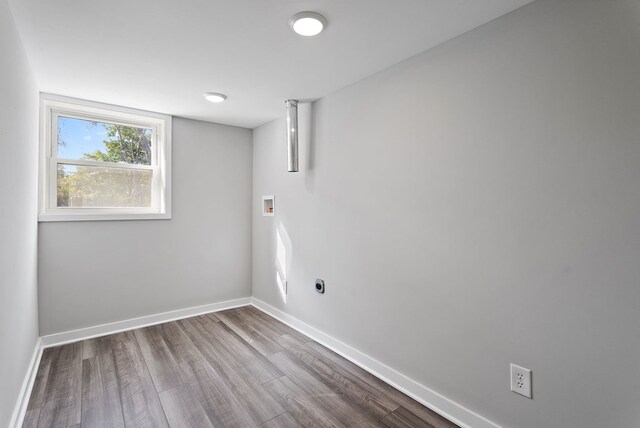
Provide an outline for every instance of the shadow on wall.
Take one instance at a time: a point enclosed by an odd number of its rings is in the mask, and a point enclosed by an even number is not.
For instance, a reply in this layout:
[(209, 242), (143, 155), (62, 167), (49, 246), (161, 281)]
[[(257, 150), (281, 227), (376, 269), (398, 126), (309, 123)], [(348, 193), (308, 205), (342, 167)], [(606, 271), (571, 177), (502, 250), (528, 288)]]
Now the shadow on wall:
[(276, 258), (275, 262), (276, 268), (276, 282), (283, 301), (286, 305), (287, 291), (287, 279), (292, 256), (292, 244), (285, 227), (279, 222), (276, 232)]
[(313, 192), (314, 188), (314, 179), (315, 157), (313, 117), (312, 113), (313, 103), (304, 103), (299, 105), (298, 113), (299, 127), (299, 138), (301, 149), (301, 153), (305, 152), (305, 159), (306, 163), (304, 172), (305, 184), (306, 189), (310, 192)]

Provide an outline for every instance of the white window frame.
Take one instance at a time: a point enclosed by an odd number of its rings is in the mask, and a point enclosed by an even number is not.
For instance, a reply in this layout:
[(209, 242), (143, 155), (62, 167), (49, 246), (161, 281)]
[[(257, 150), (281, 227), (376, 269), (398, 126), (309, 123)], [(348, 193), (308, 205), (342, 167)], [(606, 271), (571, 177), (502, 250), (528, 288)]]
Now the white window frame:
[[(130, 220), (171, 219), (171, 130), (172, 120), (171, 116), (94, 102), (47, 94), (41, 94), (40, 131), (39, 198), (39, 222), (54, 221)], [(153, 171), (152, 186), (152, 203), (150, 208), (125, 208), (57, 207), (57, 164), (88, 166), (106, 166), (117, 168), (142, 170), (147, 169)], [(58, 116), (69, 117), (152, 129), (152, 157), (150, 165), (137, 165), (121, 163), (112, 163), (89, 160), (65, 159), (57, 157), (58, 134), (57, 129)]]

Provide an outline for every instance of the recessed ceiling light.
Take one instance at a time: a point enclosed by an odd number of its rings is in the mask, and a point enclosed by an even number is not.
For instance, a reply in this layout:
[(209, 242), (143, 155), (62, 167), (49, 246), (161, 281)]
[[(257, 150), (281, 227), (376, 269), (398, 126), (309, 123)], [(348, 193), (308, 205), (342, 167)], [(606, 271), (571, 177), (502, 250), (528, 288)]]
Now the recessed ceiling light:
[(293, 30), (298, 34), (304, 36), (314, 36), (320, 33), (327, 26), (327, 21), (325, 17), (317, 13), (307, 11), (305, 12), (301, 12), (291, 17), (289, 23)]
[(220, 103), (226, 100), (227, 96), (223, 94), (219, 93), (209, 92), (204, 93), (205, 100), (215, 103)]

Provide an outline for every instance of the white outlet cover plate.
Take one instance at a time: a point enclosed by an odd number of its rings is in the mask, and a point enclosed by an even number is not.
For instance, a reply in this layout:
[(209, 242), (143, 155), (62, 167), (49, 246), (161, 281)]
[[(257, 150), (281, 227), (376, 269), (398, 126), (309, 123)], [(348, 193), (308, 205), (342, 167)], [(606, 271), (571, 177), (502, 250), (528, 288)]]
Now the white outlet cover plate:
[(532, 375), (531, 370), (518, 366), (514, 364), (510, 364), (510, 369), (511, 391), (519, 394), (531, 399), (532, 397)]

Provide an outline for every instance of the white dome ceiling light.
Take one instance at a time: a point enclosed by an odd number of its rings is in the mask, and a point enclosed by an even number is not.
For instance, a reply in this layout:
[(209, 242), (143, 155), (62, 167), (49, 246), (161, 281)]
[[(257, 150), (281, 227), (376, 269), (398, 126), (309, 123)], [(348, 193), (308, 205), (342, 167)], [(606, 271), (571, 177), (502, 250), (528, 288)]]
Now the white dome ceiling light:
[(327, 25), (327, 19), (322, 15), (316, 12), (304, 11), (306, 12), (301, 12), (291, 17), (289, 23), (291, 27), (297, 34), (308, 37), (318, 35)]
[(209, 92), (207, 92), (203, 94), (205, 99), (210, 102), (215, 103), (220, 103), (226, 100), (227, 96), (223, 94), (219, 93)]

